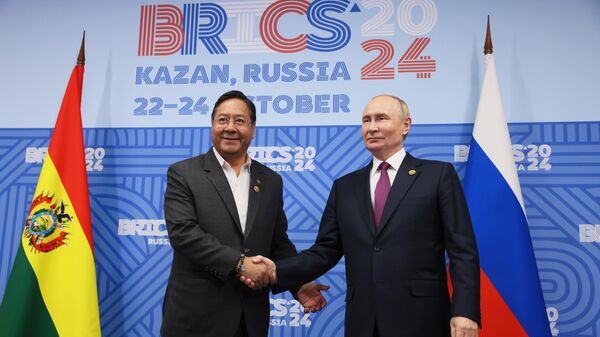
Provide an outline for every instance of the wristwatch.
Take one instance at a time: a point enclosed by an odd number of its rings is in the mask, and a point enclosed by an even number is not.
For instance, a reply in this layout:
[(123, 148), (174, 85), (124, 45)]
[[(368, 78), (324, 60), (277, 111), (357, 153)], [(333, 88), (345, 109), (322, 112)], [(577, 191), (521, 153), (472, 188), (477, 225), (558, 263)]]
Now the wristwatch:
[(245, 254), (243, 253), (242, 253), (235, 267), (235, 272), (237, 277), (240, 277), (242, 273), (246, 271), (246, 269), (244, 265)]

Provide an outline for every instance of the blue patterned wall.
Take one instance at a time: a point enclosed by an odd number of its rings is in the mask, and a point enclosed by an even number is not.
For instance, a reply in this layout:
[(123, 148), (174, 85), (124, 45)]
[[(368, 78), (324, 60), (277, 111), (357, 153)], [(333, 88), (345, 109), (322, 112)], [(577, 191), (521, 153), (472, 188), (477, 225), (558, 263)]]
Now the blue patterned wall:
[[(170, 163), (205, 152), (210, 146), (210, 128), (96, 128), (84, 130), (91, 202), (102, 330), (104, 336), (158, 336), (163, 297), (171, 261), (171, 253), (162, 219), (166, 169)], [(571, 122), (567, 123), (522, 123), (510, 125), (516, 164), (518, 168), (545, 299), (553, 334), (563, 336), (600, 336), (600, 297), (596, 287), (600, 274), (600, 122)], [(364, 165), (371, 159), (364, 149), (358, 126), (322, 127), (259, 127), (250, 152), (252, 156), (280, 171), (285, 183), (285, 208), (289, 221), (288, 233), (299, 249), (305, 249), (313, 242), (330, 186), (335, 178)], [(3, 295), (41, 167), (41, 160), (51, 132), (47, 129), (0, 129), (0, 299)], [(343, 336), (345, 279), (343, 261), (318, 281), (332, 286), (327, 295), (329, 306), (319, 314), (304, 314), (288, 293), (271, 297), (271, 337), (328, 336)], [(415, 125), (407, 141), (407, 150), (417, 157), (454, 162), (460, 176), (464, 174), (466, 145), (470, 143), (472, 125), (453, 124), (449, 125)]]

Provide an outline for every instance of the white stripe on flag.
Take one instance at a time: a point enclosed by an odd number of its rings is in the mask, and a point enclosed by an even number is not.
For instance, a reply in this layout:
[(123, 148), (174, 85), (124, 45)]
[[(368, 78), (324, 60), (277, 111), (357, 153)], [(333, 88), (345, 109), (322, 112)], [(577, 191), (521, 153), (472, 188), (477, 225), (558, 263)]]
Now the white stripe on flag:
[(506, 120), (504, 115), (502, 101), (493, 56), (492, 54), (486, 54), (486, 68), (474, 125), (473, 136), (482, 149), (498, 169), (511, 188), (518, 200), (525, 215), (525, 209), (512, 151), (512, 146)]

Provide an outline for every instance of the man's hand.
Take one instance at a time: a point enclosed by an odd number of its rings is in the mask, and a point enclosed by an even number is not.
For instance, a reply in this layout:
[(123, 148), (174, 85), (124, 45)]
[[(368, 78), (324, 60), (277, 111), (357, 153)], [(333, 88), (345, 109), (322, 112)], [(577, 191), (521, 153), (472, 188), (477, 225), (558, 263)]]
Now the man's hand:
[(273, 261), (263, 256), (257, 255), (258, 256), (248, 257), (244, 260), (244, 267), (245, 271), (240, 274), (239, 280), (244, 283), (250, 288), (255, 289), (263, 288), (276, 282), (276, 269)]
[(323, 285), (315, 283), (307, 283), (302, 286), (297, 293), (297, 298), (304, 308), (304, 313), (311, 312), (315, 312), (319, 311), (326, 306), (327, 302), (321, 293), (321, 291), (326, 291), (331, 287), (328, 285)]
[(451, 318), (450, 324), (451, 330), (451, 337), (478, 337), (478, 325), (476, 322), (464, 317), (456, 316)]

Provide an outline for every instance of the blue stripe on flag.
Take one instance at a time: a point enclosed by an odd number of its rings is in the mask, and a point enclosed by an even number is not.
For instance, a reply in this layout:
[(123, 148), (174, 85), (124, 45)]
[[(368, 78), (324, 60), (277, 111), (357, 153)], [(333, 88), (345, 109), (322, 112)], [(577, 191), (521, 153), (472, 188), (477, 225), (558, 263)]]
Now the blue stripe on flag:
[(538, 309), (545, 307), (530, 236), (526, 218), (516, 196), (504, 178), (476, 141), (473, 138), (470, 149), (465, 177), (463, 181), (465, 194), (471, 215), (480, 255), (481, 266), (500, 294), (529, 336), (550, 336), (549, 326), (545, 312)]

